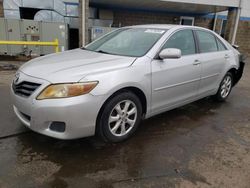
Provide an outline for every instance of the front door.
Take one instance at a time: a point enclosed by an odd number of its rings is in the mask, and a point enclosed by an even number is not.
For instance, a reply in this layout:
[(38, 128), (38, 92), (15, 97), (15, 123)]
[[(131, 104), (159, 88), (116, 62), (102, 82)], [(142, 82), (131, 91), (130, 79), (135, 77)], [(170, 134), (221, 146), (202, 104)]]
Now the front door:
[(182, 57), (178, 59), (166, 59), (164, 60), (156, 59), (151, 62), (152, 70), (152, 113), (156, 114), (186, 102), (194, 99), (197, 95), (201, 74), (200, 56), (197, 52), (194, 38), (193, 31), (189, 29), (178, 31), (171, 36), (164, 45), (162, 49), (171, 48), (175, 48), (180, 49), (182, 53)]

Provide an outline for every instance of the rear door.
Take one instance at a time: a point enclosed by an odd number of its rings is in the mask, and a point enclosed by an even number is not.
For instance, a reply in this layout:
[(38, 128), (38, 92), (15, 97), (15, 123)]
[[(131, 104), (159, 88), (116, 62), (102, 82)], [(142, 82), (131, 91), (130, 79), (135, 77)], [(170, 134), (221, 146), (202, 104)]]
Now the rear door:
[(205, 96), (210, 94), (214, 92), (218, 88), (220, 81), (220, 76), (222, 72), (226, 62), (229, 57), (228, 52), (224, 45), (218, 41), (217, 37), (212, 33), (208, 31), (202, 30), (196, 30), (196, 35), (199, 46), (200, 55), (202, 66), (201, 79), (198, 94), (201, 96)]

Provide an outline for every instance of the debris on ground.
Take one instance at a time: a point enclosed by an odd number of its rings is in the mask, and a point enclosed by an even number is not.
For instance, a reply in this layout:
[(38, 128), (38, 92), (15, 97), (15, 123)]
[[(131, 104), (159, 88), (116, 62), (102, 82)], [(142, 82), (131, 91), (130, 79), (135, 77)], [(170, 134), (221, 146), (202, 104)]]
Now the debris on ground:
[(17, 70), (18, 68), (18, 66), (11, 64), (7, 64), (1, 65), (0, 63), (0, 72), (2, 70), (6, 70), (4, 71), (9, 70)]

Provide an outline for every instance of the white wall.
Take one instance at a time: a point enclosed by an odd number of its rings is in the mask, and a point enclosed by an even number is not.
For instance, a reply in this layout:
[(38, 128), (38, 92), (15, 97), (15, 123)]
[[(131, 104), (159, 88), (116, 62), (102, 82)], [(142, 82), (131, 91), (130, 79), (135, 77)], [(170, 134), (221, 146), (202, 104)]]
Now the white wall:
[(244, 17), (250, 17), (250, 0), (242, 0), (242, 9), (241, 16)]
[(63, 0), (64, 2), (75, 3), (79, 3), (79, 0)]
[[(250, 18), (250, 0), (242, 0), (241, 9), (242, 7), (241, 12), (241, 17), (246, 17)], [(226, 11), (219, 13), (219, 15), (224, 15), (225, 16), (229, 13)]]

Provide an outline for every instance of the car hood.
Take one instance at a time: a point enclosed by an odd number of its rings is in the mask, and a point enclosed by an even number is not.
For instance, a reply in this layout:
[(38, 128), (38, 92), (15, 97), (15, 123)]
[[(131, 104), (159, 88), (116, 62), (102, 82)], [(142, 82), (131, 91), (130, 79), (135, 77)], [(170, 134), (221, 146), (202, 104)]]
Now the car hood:
[(80, 49), (72, 50), (56, 54), (52, 54), (34, 59), (24, 64), (20, 69), (20, 71), (30, 76), (46, 80), (52, 83), (69, 82), (76, 82), (80, 80), (86, 76), (86, 75), (101, 72), (105, 72), (130, 66), (135, 60), (136, 58), (132, 57), (128, 57), (99, 53)]

